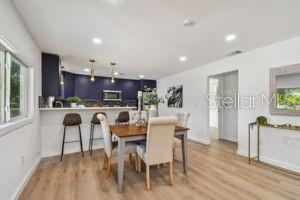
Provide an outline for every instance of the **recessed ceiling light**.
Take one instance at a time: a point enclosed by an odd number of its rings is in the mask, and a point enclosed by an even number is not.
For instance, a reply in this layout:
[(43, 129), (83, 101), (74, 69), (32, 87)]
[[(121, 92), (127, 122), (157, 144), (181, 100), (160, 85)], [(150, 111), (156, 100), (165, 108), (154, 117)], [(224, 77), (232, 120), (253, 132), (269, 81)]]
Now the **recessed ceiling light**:
[(146, 76), (142, 75), (139, 75), (140, 78), (144, 78)]
[(186, 56), (182, 56), (178, 59), (181, 61), (186, 61), (187, 59), (187, 57)]
[(101, 44), (102, 43), (101, 39), (97, 38), (94, 38), (93, 41), (95, 44)]
[(118, 72), (114, 72), (114, 75), (119, 75), (119, 73)]
[(236, 39), (236, 35), (232, 34), (228, 35), (227, 35), (225, 39), (227, 40), (225, 41), (232, 41)]
[(187, 19), (183, 21), (183, 26), (185, 27), (189, 27), (194, 25), (195, 23), (195, 22), (189, 19)]
[(90, 72), (90, 69), (86, 68), (83, 70), (86, 72)]

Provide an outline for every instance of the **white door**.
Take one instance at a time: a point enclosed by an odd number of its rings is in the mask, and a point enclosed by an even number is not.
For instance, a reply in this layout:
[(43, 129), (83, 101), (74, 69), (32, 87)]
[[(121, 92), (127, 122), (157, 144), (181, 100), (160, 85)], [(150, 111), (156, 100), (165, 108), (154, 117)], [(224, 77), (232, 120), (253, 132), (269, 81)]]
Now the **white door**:
[(224, 74), (218, 76), (219, 80), (219, 86), (220, 92), (219, 90), (220, 97), (219, 110), (218, 108), (219, 114), (219, 137), (222, 139), (234, 142), (237, 142), (238, 138), (238, 126), (237, 122), (238, 116), (238, 112), (236, 104), (236, 99), (235, 97), (238, 91), (238, 72), (236, 71)]

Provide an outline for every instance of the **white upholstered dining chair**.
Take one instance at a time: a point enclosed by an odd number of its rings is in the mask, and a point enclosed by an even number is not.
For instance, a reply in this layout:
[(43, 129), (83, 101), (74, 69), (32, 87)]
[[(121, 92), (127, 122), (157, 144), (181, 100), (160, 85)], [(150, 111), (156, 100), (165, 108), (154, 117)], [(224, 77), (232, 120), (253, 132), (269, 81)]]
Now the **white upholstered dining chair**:
[(169, 163), (169, 176), (170, 184), (173, 184), (173, 154), (172, 150), (173, 146), (173, 140), (177, 118), (173, 116), (168, 117), (156, 117), (150, 118), (148, 123), (147, 138), (146, 143), (141, 144), (137, 146), (138, 162), (138, 172), (141, 172), (141, 160), (143, 160), (146, 165), (146, 182), (147, 190), (150, 190), (150, 166), (165, 163)]
[[(136, 111), (136, 110), (134, 111), (129, 111), (129, 116), (130, 120), (129, 123), (132, 124), (136, 124), (138, 120), (139, 112), (140, 111)], [(147, 120), (147, 112), (145, 111), (141, 111), (141, 119), (145, 120), (146, 122)]]
[[(112, 136), (108, 123), (107, 118), (106, 116), (102, 114), (98, 114), (97, 117), (100, 120), (101, 124), (102, 131), (104, 144), (105, 158), (104, 162), (103, 169), (106, 169), (107, 177), (109, 177), (111, 173), (111, 163), (112, 157), (117, 155), (117, 143), (113, 143), (112, 140)], [(125, 145), (125, 152), (126, 154), (130, 154), (134, 153), (136, 158), (137, 158), (136, 149), (137, 147), (137, 143), (133, 142), (127, 142)], [(135, 160), (135, 164), (136, 170), (138, 166), (137, 165), (137, 159)]]
[[(178, 121), (176, 125), (182, 127), (187, 127), (188, 123), (188, 120), (190, 116), (190, 113), (186, 112), (178, 112), (174, 115), (177, 117)], [(175, 132), (174, 144), (173, 149), (173, 156), (175, 156), (175, 148), (179, 147), (178, 143), (178, 139), (175, 138), (178, 137), (183, 134), (181, 133), (183, 132), (177, 131), (179, 132)]]

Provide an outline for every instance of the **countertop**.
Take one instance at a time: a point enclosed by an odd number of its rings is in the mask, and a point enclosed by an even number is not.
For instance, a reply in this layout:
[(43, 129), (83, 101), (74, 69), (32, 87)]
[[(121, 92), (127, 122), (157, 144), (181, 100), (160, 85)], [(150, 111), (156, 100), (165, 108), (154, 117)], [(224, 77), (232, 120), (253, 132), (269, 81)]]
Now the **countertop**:
[(65, 107), (59, 108), (61, 107), (57, 107), (53, 108), (39, 108), (40, 111), (57, 111), (74, 110), (84, 110), (82, 111), (87, 110), (110, 110), (131, 109), (137, 109), (137, 107), (78, 107), (74, 108), (70, 107)]

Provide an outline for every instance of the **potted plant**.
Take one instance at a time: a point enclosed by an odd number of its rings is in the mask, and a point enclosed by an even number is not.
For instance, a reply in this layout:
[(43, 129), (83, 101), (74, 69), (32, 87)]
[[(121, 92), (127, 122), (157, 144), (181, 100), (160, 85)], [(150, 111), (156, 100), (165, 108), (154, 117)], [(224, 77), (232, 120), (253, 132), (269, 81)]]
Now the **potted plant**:
[(148, 101), (149, 104), (151, 105), (149, 111), (149, 117), (153, 117), (157, 116), (157, 105), (160, 103), (164, 103), (164, 99), (158, 95), (156, 89), (147, 88), (145, 85), (145, 92), (147, 92), (146, 97)]
[(73, 108), (77, 107), (77, 103), (81, 101), (81, 99), (79, 97), (75, 96), (71, 97), (69, 97), (65, 100), (69, 103), (70, 103), (72, 108)]

